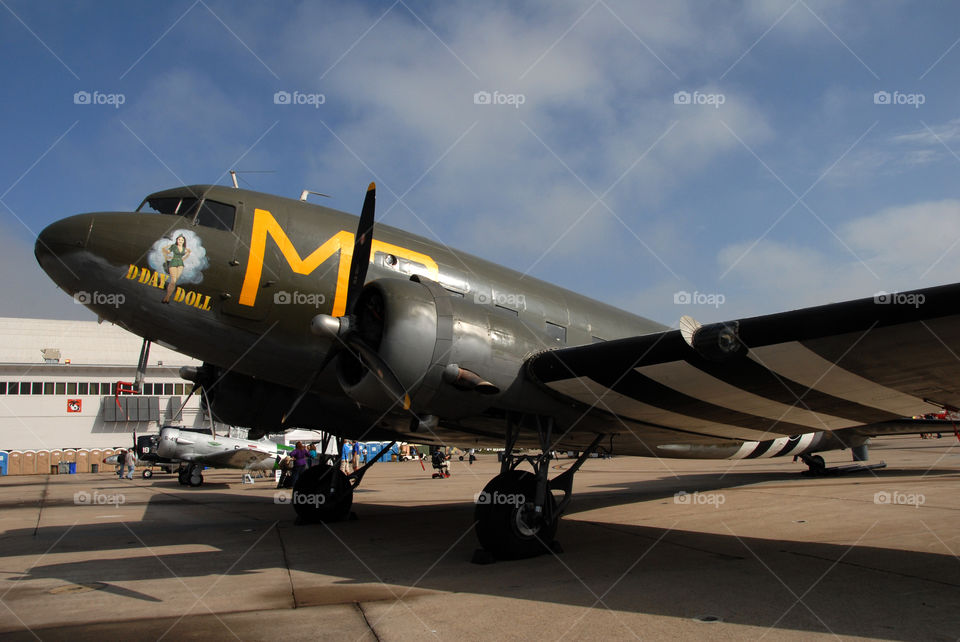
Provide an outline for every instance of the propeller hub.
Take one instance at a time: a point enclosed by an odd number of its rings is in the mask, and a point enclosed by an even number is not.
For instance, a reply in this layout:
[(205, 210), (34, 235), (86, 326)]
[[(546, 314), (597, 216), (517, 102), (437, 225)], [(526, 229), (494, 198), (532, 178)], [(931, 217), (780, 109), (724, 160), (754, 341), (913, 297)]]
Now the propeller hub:
[(341, 336), (347, 330), (349, 323), (346, 317), (335, 317), (325, 314), (318, 314), (311, 320), (311, 332), (316, 335), (334, 338)]

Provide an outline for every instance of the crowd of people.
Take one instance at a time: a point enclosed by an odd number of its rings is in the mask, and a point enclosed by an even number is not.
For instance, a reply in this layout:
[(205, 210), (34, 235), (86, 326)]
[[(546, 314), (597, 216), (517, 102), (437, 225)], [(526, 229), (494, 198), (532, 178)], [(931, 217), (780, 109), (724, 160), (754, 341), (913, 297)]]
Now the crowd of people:
[[(301, 475), (309, 468), (320, 464), (323, 458), (322, 448), (318, 449), (318, 443), (303, 444), (301, 441), (297, 441), (293, 450), (281, 460), (279, 466), (281, 474), (276, 488), (292, 488)], [(344, 440), (339, 455), (339, 469), (348, 476), (359, 470), (368, 460), (368, 445), (354, 440)], [(449, 477), (449, 456), (444, 448), (432, 447), (429, 457), (432, 464), (440, 472), (440, 476)], [(421, 459), (427, 456), (419, 453), (415, 446), (404, 445), (400, 447), (399, 459)], [(476, 460), (475, 450), (471, 448), (460, 455), (461, 462), (465, 459), (472, 465)], [(375, 449), (372, 454), (379, 454)]]
[[(292, 487), (306, 469), (321, 464), (322, 450), (318, 450), (318, 443), (313, 443), (306, 445), (297, 440), (293, 450), (280, 462), (281, 475), (277, 488)], [(357, 471), (361, 466), (361, 461), (365, 463), (367, 459), (367, 445), (354, 440), (352, 441), (344, 441), (340, 455), (340, 468), (347, 476)]]

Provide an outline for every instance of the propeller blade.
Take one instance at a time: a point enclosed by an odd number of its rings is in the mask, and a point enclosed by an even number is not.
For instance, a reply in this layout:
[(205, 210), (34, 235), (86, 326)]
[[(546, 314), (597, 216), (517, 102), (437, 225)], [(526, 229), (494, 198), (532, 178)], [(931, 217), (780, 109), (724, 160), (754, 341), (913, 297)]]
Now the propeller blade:
[(349, 273), (344, 316), (337, 318), (319, 314), (312, 320), (312, 331), (316, 334), (326, 334), (335, 338), (323, 360), (313, 372), (287, 412), (282, 417), (281, 426), (285, 426), (288, 419), (304, 398), (321, 372), (341, 353), (344, 344), (358, 353), (368, 370), (378, 378), (390, 396), (398, 402), (404, 410), (410, 410), (410, 398), (400, 381), (382, 358), (361, 340), (352, 327), (355, 321), (353, 316), (356, 303), (365, 283), (372, 248), (375, 213), (376, 185), (371, 181), (366, 193), (355, 237)]
[(346, 313), (350, 314), (363, 287), (368, 269), (373, 237), (376, 191), (375, 182), (370, 182), (365, 197), (355, 238), (351, 262), (346, 299)]
[(282, 417), (281, 422), (281, 428), (284, 428), (289, 418), (309, 391), (318, 375), (319, 375), (333, 357), (334, 349), (332, 345), (324, 360), (317, 369), (311, 374), (302, 390), (298, 394), (291, 406)]
[(402, 384), (384, 360), (356, 335), (349, 340), (349, 346), (357, 351), (368, 368), (381, 382), (387, 391), (401, 406), (405, 410), (409, 410), (411, 403), (410, 398)]

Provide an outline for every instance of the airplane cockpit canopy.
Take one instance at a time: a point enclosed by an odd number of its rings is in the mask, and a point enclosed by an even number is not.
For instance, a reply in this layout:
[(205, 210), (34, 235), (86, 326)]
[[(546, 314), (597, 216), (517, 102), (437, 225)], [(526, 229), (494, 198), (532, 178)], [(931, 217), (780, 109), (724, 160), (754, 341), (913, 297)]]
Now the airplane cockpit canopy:
[(188, 220), (190, 224), (203, 226), (232, 232), (235, 223), (236, 215), (236, 205), (213, 200), (206, 197), (202, 194), (198, 195), (188, 188), (182, 188), (178, 190), (169, 190), (149, 195), (135, 210), (139, 213), (156, 213), (166, 215), (180, 216)]

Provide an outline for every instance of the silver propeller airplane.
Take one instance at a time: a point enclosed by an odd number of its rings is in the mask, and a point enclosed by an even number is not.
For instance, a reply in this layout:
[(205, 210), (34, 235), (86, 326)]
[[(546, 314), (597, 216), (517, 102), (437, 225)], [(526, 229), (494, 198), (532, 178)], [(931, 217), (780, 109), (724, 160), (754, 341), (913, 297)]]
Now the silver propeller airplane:
[(234, 468), (246, 470), (271, 470), (282, 457), (290, 453), (291, 448), (266, 441), (252, 440), (213, 435), (174, 427), (165, 427), (160, 432), (156, 453), (158, 457), (179, 462), (178, 480), (182, 485), (199, 486), (203, 483), (203, 467), (224, 468)]

